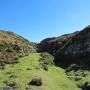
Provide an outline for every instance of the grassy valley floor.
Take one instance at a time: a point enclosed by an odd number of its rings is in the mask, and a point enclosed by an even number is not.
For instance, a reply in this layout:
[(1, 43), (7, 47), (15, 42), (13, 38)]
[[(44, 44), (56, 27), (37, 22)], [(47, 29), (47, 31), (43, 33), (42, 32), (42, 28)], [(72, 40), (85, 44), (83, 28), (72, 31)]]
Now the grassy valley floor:
[[(40, 57), (40, 53), (33, 53), (29, 54), (29, 56), (24, 57), (18, 60), (21, 62), (17, 64), (12, 65), (14, 64), (8, 64), (4, 67), (6, 68), (2, 70), (0, 70), (0, 88), (1, 88), (0, 90), (2, 90), (3, 87), (9, 87), (7, 86), (13, 83), (15, 83), (17, 85), (17, 89), (15, 90), (81, 90), (81, 89), (77, 87), (76, 83), (72, 80), (68, 79), (66, 73), (65, 75), (65, 71), (61, 68), (57, 67), (53, 65), (54, 66), (49, 66), (49, 70), (47, 71), (43, 70), (40, 66), (40, 61), (39, 63)], [(28, 84), (34, 77), (38, 77), (42, 78), (42, 82), (43, 82), (42, 86), (36, 86), (28, 85)]]

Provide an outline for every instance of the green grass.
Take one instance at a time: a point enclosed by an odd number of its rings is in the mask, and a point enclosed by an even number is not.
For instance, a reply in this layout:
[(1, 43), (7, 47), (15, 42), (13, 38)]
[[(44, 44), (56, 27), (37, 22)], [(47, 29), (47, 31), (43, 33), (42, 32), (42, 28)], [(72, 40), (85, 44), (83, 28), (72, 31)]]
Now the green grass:
[[(33, 53), (28, 56), (24, 57), (19, 60), (20, 62), (20, 63), (13, 65), (9, 65), (11, 64), (6, 65), (4, 70), (0, 70), (0, 87), (3, 87), (7, 85), (3, 82), (7, 82), (6, 81), (9, 83), (12, 82), (16, 82), (18, 86), (18, 89), (16, 90), (27, 90), (24, 88), (28, 87), (26, 88), (30, 88), (28, 90), (82, 90), (78, 88), (77, 87), (77, 86), (73, 80), (69, 80), (65, 74), (65, 71), (61, 68), (57, 67), (53, 65), (54, 66), (49, 66), (49, 70), (47, 71), (46, 71), (41, 68), (39, 63), (40, 55), (39, 53)], [(43, 82), (43, 85), (41, 86), (29, 86), (28, 83), (35, 77), (41, 77)], [(11, 76), (15, 76), (11, 78), (10, 78)], [(28, 69), (30, 70), (27, 70)]]

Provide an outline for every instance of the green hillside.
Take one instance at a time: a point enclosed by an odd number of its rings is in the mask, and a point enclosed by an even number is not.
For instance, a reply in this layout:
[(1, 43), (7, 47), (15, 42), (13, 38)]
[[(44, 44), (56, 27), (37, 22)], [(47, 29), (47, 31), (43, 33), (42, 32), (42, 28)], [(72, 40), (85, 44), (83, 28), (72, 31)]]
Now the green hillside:
[[(31, 53), (30, 55), (19, 59), (20, 63), (14, 65), (10, 64), (8, 64), (6, 65), (4, 70), (0, 70), (0, 87), (3, 88), (8, 88), (6, 87), (13, 88), (15, 85), (16, 90), (82, 90), (78, 88), (77, 87), (76, 83), (72, 80), (68, 79), (66, 74), (65, 73), (64, 69), (57, 67), (53, 65), (48, 65), (48, 71), (45, 71), (40, 65), (40, 61), (41, 57), (40, 53)], [(36, 78), (34, 77), (41, 78), (42, 80), (42, 84), (41, 86), (37, 86), (29, 85), (28, 83), (34, 78)]]
[(26, 39), (21, 36), (16, 34), (12, 32), (0, 30), (0, 67), (1, 69), (5, 67), (4, 66), (7, 62), (7, 64), (11, 63), (9, 64), (13, 63), (11, 64), (18, 63), (18, 58), (22, 57), (32, 52), (33, 52), (37, 51), (35, 50), (35, 46), (34, 43), (30, 42)]

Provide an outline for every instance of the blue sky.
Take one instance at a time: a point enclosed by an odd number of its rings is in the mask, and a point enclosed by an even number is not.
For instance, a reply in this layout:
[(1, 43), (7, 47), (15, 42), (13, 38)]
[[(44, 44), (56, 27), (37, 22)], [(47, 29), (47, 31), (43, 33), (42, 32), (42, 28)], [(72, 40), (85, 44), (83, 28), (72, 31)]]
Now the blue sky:
[(0, 29), (11, 31), (12, 31), (18, 34), (23, 36), (31, 41), (38, 42), (45, 38), (50, 37), (59, 36), (63, 34), (70, 33), (75, 31), (80, 30), (86, 26), (90, 24), (90, 0), (0, 0)]

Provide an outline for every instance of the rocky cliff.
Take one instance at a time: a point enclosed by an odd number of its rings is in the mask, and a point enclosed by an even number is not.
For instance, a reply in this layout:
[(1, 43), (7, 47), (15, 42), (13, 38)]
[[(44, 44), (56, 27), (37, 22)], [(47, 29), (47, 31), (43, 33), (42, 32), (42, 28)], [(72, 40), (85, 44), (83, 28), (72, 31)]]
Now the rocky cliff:
[(51, 53), (51, 54), (55, 54), (57, 50), (63, 47), (64, 45), (68, 43), (70, 39), (78, 33), (78, 31), (70, 34), (66, 34), (58, 37), (48, 38), (45, 39), (40, 42), (38, 46), (40, 51), (42, 52), (46, 52), (44, 51)]
[(65, 62), (65, 64), (78, 63), (76, 64), (84, 65), (88, 65), (89, 67), (90, 63), (90, 26), (88, 26), (74, 36), (67, 44), (63, 46), (63, 48), (58, 49), (55, 55), (56, 60), (57, 64), (59, 62)]
[(76, 32), (69, 34), (63, 35), (59, 37), (52, 38), (46, 39), (42, 41), (41, 42), (39, 45), (40, 51), (46, 51), (54, 55), (55, 57), (55, 61), (56, 65), (60, 65), (60, 63), (64, 63), (62, 64), (67, 65), (73, 64), (76, 63), (74, 64), (85, 65), (90, 66), (90, 26), (85, 27), (83, 30), (82, 30), (78, 32)]

